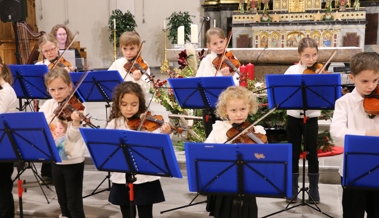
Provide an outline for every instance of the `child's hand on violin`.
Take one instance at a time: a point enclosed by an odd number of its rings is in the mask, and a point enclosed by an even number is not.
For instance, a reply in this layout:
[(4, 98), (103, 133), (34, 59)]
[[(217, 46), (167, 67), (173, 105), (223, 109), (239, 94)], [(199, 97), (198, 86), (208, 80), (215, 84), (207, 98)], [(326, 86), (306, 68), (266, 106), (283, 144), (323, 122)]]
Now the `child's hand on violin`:
[(230, 72), (229, 67), (224, 67), (226, 68), (222, 68), (220, 71), (223, 76), (233, 76), (234, 74), (234, 72)]
[(73, 126), (80, 126), (81, 118), (79, 113), (83, 113), (83, 111), (75, 111), (71, 113), (71, 117)]
[(170, 134), (172, 132), (171, 127), (169, 123), (165, 122), (161, 127), (161, 133), (168, 134)]
[(142, 75), (141, 71), (140, 70), (136, 70), (134, 71), (133, 72), (133, 77), (135, 81), (137, 81), (141, 79)]

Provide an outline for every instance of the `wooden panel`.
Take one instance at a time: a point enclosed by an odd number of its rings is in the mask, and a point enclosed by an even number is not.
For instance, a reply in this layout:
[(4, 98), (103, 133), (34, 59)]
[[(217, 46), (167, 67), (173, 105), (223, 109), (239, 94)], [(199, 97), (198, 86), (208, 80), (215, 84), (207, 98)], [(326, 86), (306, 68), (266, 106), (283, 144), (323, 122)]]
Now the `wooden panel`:
[(378, 24), (378, 13), (373, 13), (375, 14), (366, 14), (366, 20), (367, 22), (365, 32), (365, 45), (370, 45), (377, 44), (377, 40)]

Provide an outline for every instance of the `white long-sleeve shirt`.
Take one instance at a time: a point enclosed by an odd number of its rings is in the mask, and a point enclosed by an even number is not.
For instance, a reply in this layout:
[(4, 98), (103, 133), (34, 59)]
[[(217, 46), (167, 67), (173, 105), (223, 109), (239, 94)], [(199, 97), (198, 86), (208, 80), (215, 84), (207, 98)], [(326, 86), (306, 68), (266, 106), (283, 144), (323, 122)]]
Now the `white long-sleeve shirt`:
[[(284, 74), (290, 75), (297, 74), (303, 74), (304, 70), (308, 68), (306, 66), (301, 64), (301, 61), (299, 61), (299, 64), (294, 65), (290, 66)], [(305, 116), (303, 115), (304, 111), (302, 110), (287, 110), (287, 115), (291, 116), (295, 118), (302, 118)], [(319, 110), (306, 110), (306, 117), (311, 118), (318, 117), (321, 115), (321, 111)]]
[[(66, 152), (68, 159), (61, 162), (57, 162), (57, 164), (73, 164), (82, 163), (85, 159), (84, 155), (86, 147), (85, 143), (79, 130), (79, 126), (72, 126), (72, 122), (68, 122), (66, 133), (66, 139), (64, 143), (64, 148)], [(58, 118), (56, 118), (51, 122), (54, 116), (54, 111), (58, 106), (58, 102), (53, 99), (48, 99), (50, 100), (45, 101), (39, 111), (44, 113), (46, 120), (48, 124), (55, 125)]]
[[(106, 129), (112, 129), (129, 130), (124, 117), (120, 117), (110, 121), (107, 126)], [(134, 184), (139, 184), (154, 181), (160, 179), (160, 177), (156, 176), (146, 175), (136, 174), (135, 176), (136, 178), (136, 182), (135, 180)], [(122, 173), (114, 172), (111, 174), (111, 178), (110, 178), (113, 183), (120, 184), (126, 184), (126, 182), (125, 173)], [(156, 134), (154, 133), (160, 132), (160, 128), (159, 128), (152, 133), (150, 134)]]
[[(379, 116), (376, 116), (371, 120), (365, 112), (363, 105), (364, 98), (354, 89), (351, 93), (347, 93), (336, 101), (331, 125), (330, 126), (330, 130), (331, 136), (336, 145), (344, 145), (344, 138), (346, 134), (357, 135), (365, 135), (367, 130), (379, 130)], [(339, 172), (341, 176), (343, 175), (342, 166), (342, 162)]]
[[(216, 121), (212, 126), (213, 128), (210, 134), (205, 141), (205, 143), (223, 143), (227, 141), (228, 139), (227, 135), (226, 134), (229, 129), (233, 127), (232, 126), (229, 122), (230, 121)], [(255, 133), (266, 134), (266, 132), (262, 126), (258, 125), (253, 127), (255, 128), (254, 129)]]
[(13, 88), (8, 83), (4, 83), (2, 86), (2, 89), (0, 89), (0, 114), (3, 113), (16, 112), (17, 110), (17, 97), (15, 92)]
[[(223, 76), (221, 72), (219, 70), (216, 74), (216, 68), (213, 66), (212, 62), (217, 56), (217, 54), (213, 52), (212, 52), (206, 56), (201, 62), (199, 67), (197, 71), (196, 77), (209, 77), (217, 76)], [(238, 86), (239, 84), (239, 79), (238, 81), (239, 76), (236, 72), (233, 76), (234, 84)]]
[[(150, 83), (149, 79), (146, 75), (142, 74), (142, 76), (139, 81), (134, 80), (133, 76), (130, 72), (128, 75), (125, 69), (124, 70), (124, 65), (128, 62), (126, 58), (121, 58), (112, 63), (108, 70), (118, 70), (121, 76), (124, 80), (125, 81), (131, 81), (140, 85), (145, 94), (149, 93), (150, 87)], [(148, 68), (146, 71), (147, 75), (151, 75), (149, 67)], [(149, 65), (145, 62), (147, 66)]]

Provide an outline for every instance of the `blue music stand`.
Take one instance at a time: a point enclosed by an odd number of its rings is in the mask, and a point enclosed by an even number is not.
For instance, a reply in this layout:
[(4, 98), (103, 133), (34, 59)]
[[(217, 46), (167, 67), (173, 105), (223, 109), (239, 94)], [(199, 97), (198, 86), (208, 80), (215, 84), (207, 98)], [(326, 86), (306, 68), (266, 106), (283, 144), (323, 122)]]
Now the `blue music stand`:
[[(334, 109), (335, 102), (341, 95), (341, 80), (339, 74), (298, 74), (294, 75), (266, 75), (266, 82), (268, 90), (268, 103), (269, 109), (290, 109), (303, 110), (303, 114), (306, 114), (306, 110), (311, 109)], [(325, 213), (314, 203), (315, 207), (305, 202), (305, 191), (309, 195), (310, 199), (314, 201), (308, 192), (308, 188), (305, 187), (305, 176), (303, 176), (302, 183), (302, 187), (297, 194), (287, 206), (285, 209), (268, 215), (263, 217), (267, 217), (301, 206), (307, 206), (331, 218), (331, 216)], [(302, 192), (302, 199), (300, 204), (290, 207), (291, 202), (295, 199), (300, 192)], [(303, 158), (303, 175), (305, 175), (305, 158)], [(306, 142), (306, 132), (304, 128), (303, 141)], [(304, 142), (304, 151), (307, 151), (307, 146)], [(305, 127), (307, 118), (304, 118), (304, 127)]]
[(374, 136), (366, 136), (350, 135), (346, 135), (345, 138), (344, 155), (343, 172), (342, 185), (344, 188), (355, 189), (355, 188), (371, 190), (379, 190), (379, 163), (378, 159), (379, 153), (379, 147), (377, 146), (379, 142), (379, 138)]
[(91, 156), (92, 160), (99, 171), (118, 172), (126, 173), (128, 183), (132, 184), (135, 179), (135, 174), (152, 175), (167, 177), (171, 177), (182, 178), (182, 177), (169, 135), (165, 134), (150, 133), (125, 130), (103, 129), (85, 129), (81, 128), (80, 130)]
[[(24, 162), (62, 162), (60, 157), (50, 130), (44, 115), (42, 112), (29, 112), (27, 113), (4, 113), (0, 115), (0, 161), (3, 162), (15, 161), (20, 163), (20, 165), (24, 166)], [(41, 179), (33, 163), (31, 168), (37, 181), (40, 181)], [(19, 171), (15, 179), (20, 179), (20, 175), (25, 171), (25, 168)], [(22, 218), (22, 197), (20, 197), (20, 214)], [(43, 189), (38, 182), (48, 204), (49, 202)]]
[(218, 98), (222, 91), (224, 91), (227, 87), (235, 85), (232, 77), (226, 76), (228, 77), (203, 77), (172, 79), (168, 79), (170, 86), (174, 91), (174, 94), (179, 104), (183, 108), (199, 109), (210, 108), (215, 108)]
[[(36, 99), (50, 99), (51, 97), (47, 91), (44, 81), (44, 76), (48, 71), (48, 67), (45, 65), (9, 65), (12, 73), (13, 79), (14, 77), (13, 87), (19, 100), (20, 105), (19, 110), (22, 111), (29, 105), (31, 100)], [(27, 99), (23, 106), (21, 98), (22, 99)]]
[(282, 198), (292, 196), (291, 192), (292, 176), (288, 176), (292, 174), (292, 155), (291, 144), (229, 144), (207, 143), (194, 143), (186, 142), (185, 144), (187, 169), (188, 175), (189, 190), (193, 192), (197, 192), (201, 194), (229, 194), (241, 196), (242, 195), (251, 195), (265, 197), (273, 197)]

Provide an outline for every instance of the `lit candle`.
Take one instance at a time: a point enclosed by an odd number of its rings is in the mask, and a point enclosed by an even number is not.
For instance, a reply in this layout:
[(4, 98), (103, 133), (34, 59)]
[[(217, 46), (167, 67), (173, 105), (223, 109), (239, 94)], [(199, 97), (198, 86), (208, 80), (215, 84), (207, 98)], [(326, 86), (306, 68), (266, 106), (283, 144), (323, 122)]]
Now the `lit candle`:
[(183, 45), (184, 43), (184, 26), (180, 26), (181, 27), (178, 27), (177, 42), (178, 44)]
[(113, 19), (114, 29), (116, 29), (116, 21), (117, 20)]
[(216, 19), (214, 19), (214, 29), (216, 26)]
[(195, 24), (191, 24), (191, 43), (198, 43), (198, 26)]
[(167, 29), (166, 20), (164, 20), (164, 29)]

